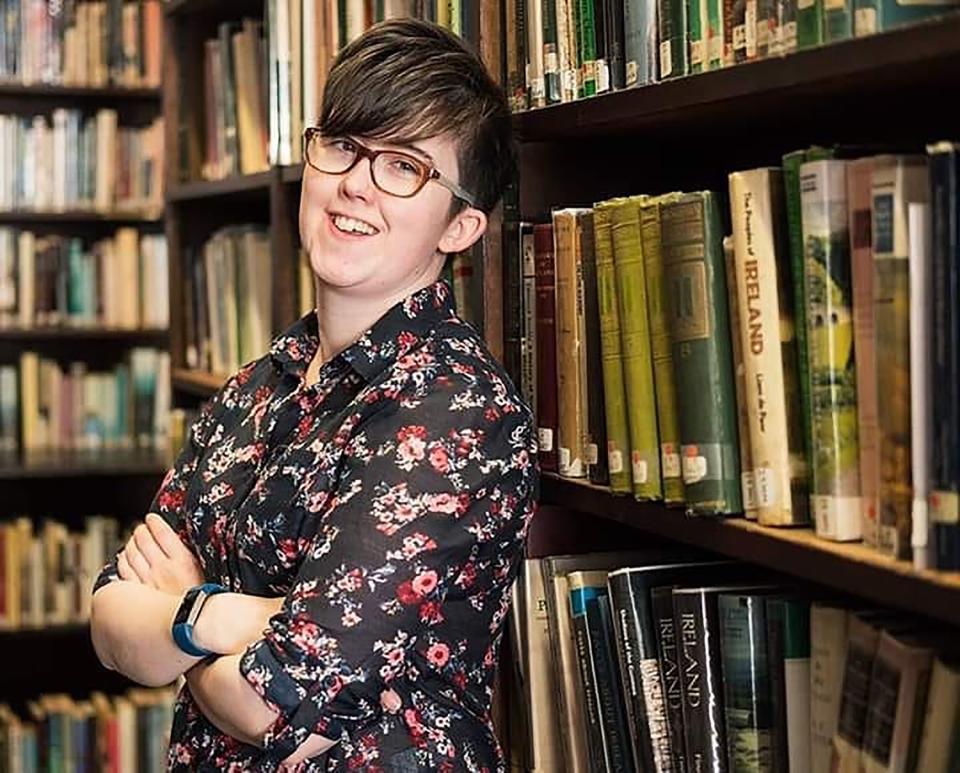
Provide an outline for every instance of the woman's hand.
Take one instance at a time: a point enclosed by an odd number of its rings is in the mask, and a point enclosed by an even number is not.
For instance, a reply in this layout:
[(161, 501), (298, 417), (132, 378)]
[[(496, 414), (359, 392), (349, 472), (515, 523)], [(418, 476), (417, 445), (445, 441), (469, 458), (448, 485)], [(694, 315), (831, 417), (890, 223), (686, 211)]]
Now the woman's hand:
[(269, 628), (269, 619), (280, 611), (285, 597), (265, 597), (236, 593), (220, 593), (209, 598), (196, 621), (193, 634), (194, 640), (199, 646), (214, 652), (226, 655), (241, 654), (252, 643), (263, 637), (264, 630)]
[(118, 569), (121, 579), (140, 583), (179, 597), (188, 589), (204, 582), (204, 575), (198, 559), (163, 518), (156, 514), (148, 513), (143, 524), (137, 527), (118, 559)]

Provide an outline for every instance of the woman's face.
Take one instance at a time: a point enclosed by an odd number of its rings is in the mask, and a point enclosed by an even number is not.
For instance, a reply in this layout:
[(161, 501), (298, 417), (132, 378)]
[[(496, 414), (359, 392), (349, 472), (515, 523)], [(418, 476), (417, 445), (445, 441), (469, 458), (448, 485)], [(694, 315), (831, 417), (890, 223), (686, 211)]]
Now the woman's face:
[[(322, 173), (305, 163), (299, 217), (301, 242), (309, 257), (311, 267), (321, 284), (365, 300), (398, 299), (436, 280), (441, 272), (446, 253), (466, 249), (481, 235), (486, 225), (486, 217), (477, 210), (468, 207), (450, 219), (452, 195), (445, 187), (431, 180), (412, 198), (401, 198), (382, 192), (372, 182), (369, 159), (360, 158), (350, 172), (340, 175)], [(385, 142), (359, 140), (372, 150), (386, 149), (401, 150), (421, 159), (455, 182), (459, 181), (456, 149), (452, 140), (444, 136), (438, 136), (407, 145), (395, 145)]]

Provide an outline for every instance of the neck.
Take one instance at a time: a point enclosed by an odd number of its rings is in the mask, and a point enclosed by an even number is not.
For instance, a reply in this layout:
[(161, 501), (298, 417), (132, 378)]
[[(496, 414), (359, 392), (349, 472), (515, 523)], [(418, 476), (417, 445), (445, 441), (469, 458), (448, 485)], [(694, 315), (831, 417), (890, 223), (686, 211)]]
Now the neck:
[(308, 369), (307, 381), (314, 381), (322, 365), (335, 357), (354, 343), (388, 311), (402, 300), (437, 281), (440, 275), (438, 271), (425, 273), (409, 284), (400, 288), (390, 295), (373, 297), (359, 296), (315, 280), (319, 345), (317, 352)]

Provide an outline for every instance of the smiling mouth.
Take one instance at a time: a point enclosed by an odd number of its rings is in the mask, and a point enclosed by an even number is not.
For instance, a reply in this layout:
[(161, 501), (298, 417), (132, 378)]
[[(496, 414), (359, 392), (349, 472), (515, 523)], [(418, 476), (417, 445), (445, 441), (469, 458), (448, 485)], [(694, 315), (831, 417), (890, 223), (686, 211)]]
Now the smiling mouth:
[(335, 229), (343, 234), (370, 236), (379, 233), (378, 229), (369, 224), (364, 221), (342, 215), (331, 215), (331, 221)]

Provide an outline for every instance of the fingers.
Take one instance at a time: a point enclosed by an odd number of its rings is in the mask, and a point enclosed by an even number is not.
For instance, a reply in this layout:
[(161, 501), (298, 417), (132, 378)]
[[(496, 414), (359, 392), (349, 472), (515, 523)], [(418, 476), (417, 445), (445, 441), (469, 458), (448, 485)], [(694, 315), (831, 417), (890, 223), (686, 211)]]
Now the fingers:
[(145, 524), (157, 545), (168, 557), (173, 558), (184, 552), (190, 552), (173, 529), (162, 517), (154, 513), (148, 513), (145, 519)]
[(140, 524), (134, 531), (133, 538), (138, 550), (147, 562), (150, 567), (156, 567), (163, 561), (167, 560), (167, 556), (155, 539), (150, 529), (146, 525)]
[(118, 558), (118, 572), (122, 580), (138, 582), (142, 584), (147, 584), (144, 580), (132, 566), (128, 558), (126, 551), (121, 552)]
[(123, 555), (130, 568), (141, 583), (153, 586), (154, 584), (151, 579), (151, 574), (149, 562), (144, 557), (138, 548), (134, 537), (131, 537), (123, 551)]

